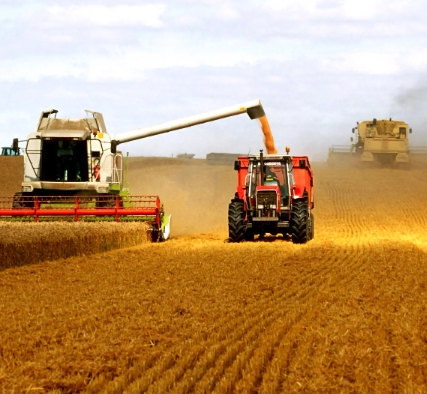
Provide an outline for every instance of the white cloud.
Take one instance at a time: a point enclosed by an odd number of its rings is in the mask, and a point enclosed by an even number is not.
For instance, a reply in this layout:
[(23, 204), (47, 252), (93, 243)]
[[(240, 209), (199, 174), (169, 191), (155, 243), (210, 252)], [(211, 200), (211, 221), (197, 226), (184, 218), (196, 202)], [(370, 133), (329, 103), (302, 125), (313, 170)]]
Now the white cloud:
[(409, 3), (398, 0), (306, 0), (298, 2), (294, 0), (265, 0), (262, 6), (271, 12), (284, 17), (289, 20), (325, 20), (330, 18), (358, 21), (356, 20), (365, 21), (370, 20), (374, 21), (387, 19), (392, 17), (396, 18), (394, 25), (390, 25), (391, 29), (400, 22), (405, 21), (401, 16), (417, 15), (419, 11), (425, 9), (425, 3), (421, 0), (414, 0)]
[(332, 56), (328, 58), (323, 58), (320, 63), (323, 69), (332, 72), (343, 72), (349, 74), (353, 73), (369, 75), (395, 75), (407, 72), (425, 72), (427, 69), (427, 50), (417, 51), (408, 50), (403, 53), (384, 52), (378, 51), (373, 52), (365, 51), (354, 51), (350, 53), (344, 53), (338, 56)]
[(31, 25), (35, 24), (42, 28), (58, 28), (65, 29), (68, 27), (114, 27), (121, 26), (125, 27), (136, 26), (143, 26), (155, 28), (160, 28), (164, 26), (162, 16), (166, 9), (166, 5), (162, 4), (126, 5), (120, 5), (108, 7), (101, 5), (90, 5), (68, 6), (55, 6), (43, 8), (36, 11), (27, 12), (21, 15), (23, 21)]
[(229, 20), (233, 20), (238, 18), (239, 14), (237, 10), (232, 6), (228, 4), (223, 4), (225, 5), (220, 6), (218, 10), (217, 14), (220, 19)]

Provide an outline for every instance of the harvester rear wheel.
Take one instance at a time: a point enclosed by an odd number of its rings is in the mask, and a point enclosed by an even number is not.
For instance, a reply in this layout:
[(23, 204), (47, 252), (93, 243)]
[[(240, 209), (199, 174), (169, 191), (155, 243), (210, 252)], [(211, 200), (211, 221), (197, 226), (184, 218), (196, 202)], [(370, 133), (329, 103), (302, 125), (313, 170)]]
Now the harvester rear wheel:
[(292, 209), (292, 213), (291, 217), (290, 226), (292, 241), (294, 243), (300, 244), (305, 243), (310, 239), (310, 234), (308, 210), (308, 204), (306, 200), (297, 201), (299, 200), (293, 202)]
[(239, 242), (243, 241), (245, 236), (244, 213), (244, 207), (243, 202), (239, 201), (232, 201), (229, 205), (228, 217), (229, 237), (230, 242)]

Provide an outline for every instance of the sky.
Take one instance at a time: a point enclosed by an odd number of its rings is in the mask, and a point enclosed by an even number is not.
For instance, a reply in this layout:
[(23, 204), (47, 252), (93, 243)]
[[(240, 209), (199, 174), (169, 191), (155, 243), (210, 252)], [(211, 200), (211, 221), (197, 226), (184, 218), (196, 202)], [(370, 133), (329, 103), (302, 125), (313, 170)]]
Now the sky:
[[(248, 0), (241, 2), (226, 0), (102, 1), (75, 1), (0, 0), (0, 146), (10, 146), (14, 137), (24, 140), (29, 133), (35, 131), (41, 111), (55, 108), (60, 118), (84, 118), (86, 109), (103, 113), (108, 133), (113, 134), (153, 125), (258, 99), (262, 102), (279, 152), (290, 146), (291, 154), (306, 155), (317, 161), (326, 159), (329, 146), (350, 144), (351, 130), (358, 121), (391, 118), (407, 122), (412, 129), (410, 145), (427, 145), (427, 1), (423, 0)], [(193, 153), (201, 159), (211, 152), (254, 153), (264, 148), (260, 123), (244, 114), (123, 144), (119, 148), (133, 156), (174, 156), (181, 153)]]

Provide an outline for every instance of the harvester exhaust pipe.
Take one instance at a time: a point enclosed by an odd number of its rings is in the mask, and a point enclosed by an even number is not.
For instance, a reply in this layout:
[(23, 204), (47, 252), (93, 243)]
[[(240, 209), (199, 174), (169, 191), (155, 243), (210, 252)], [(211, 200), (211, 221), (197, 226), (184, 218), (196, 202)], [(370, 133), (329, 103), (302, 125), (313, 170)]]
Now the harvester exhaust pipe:
[(260, 150), (260, 167), (261, 183), (260, 183), (262, 187), (264, 184), (264, 163), (263, 154), (263, 150)]
[(252, 119), (256, 119), (265, 116), (265, 113), (260, 100), (255, 100), (209, 112), (208, 112), (171, 121), (157, 125), (126, 132), (117, 134), (112, 137), (112, 151), (121, 143), (127, 142), (152, 136), (196, 125), (213, 121), (224, 118), (246, 113)]

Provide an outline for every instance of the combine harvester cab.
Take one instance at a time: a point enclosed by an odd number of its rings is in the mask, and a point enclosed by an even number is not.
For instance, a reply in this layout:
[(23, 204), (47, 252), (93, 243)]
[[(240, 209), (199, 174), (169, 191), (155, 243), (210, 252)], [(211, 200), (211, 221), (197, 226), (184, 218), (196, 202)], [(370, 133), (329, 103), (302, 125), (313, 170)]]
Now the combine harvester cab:
[(235, 169), (238, 175), (237, 191), (229, 206), (228, 218), (229, 232), (229, 238), (230, 242), (253, 241), (256, 234), (261, 238), (268, 233), (274, 235), (283, 234), (283, 236), (290, 235), (294, 243), (305, 243), (314, 237), (314, 216), (312, 211), (314, 207), (313, 180), (313, 173), (307, 156), (295, 156), (271, 154), (265, 155), (261, 150), (259, 155), (250, 155), (246, 157), (239, 157), (235, 164)]
[[(371, 121), (358, 122), (356, 127), (352, 129), (352, 133), (355, 134), (355, 142), (351, 145), (347, 146), (343, 145), (334, 145), (329, 149), (328, 164), (336, 166), (350, 163), (357, 167), (365, 167), (364, 163), (372, 163), (376, 165), (387, 166), (399, 166), (404, 168), (408, 166), (411, 160), (410, 155), (410, 149), (408, 143), (408, 136), (412, 131), (405, 122), (390, 119), (388, 120), (380, 120), (374, 119)], [(427, 150), (418, 148), (415, 153), (425, 153)], [(353, 143), (353, 136), (351, 140)]]
[[(11, 197), (0, 197), (0, 219), (7, 220), (34, 221), (51, 221), (55, 220), (82, 221), (108, 220), (113, 221), (143, 221), (149, 224), (153, 240), (167, 240), (170, 235), (170, 215), (166, 215), (161, 204), (158, 196), (131, 196), (128, 187), (124, 187), (124, 161), (121, 152), (116, 149), (119, 144), (240, 114), (247, 113), (252, 120), (265, 115), (259, 99), (245, 103), (145, 128), (112, 135), (108, 134), (102, 113), (86, 110), (87, 117), (80, 119), (57, 119), (58, 111), (54, 109), (42, 112), (35, 132), (28, 135), (24, 155), (24, 178), (20, 191)], [(14, 146), (19, 141), (14, 138)]]

